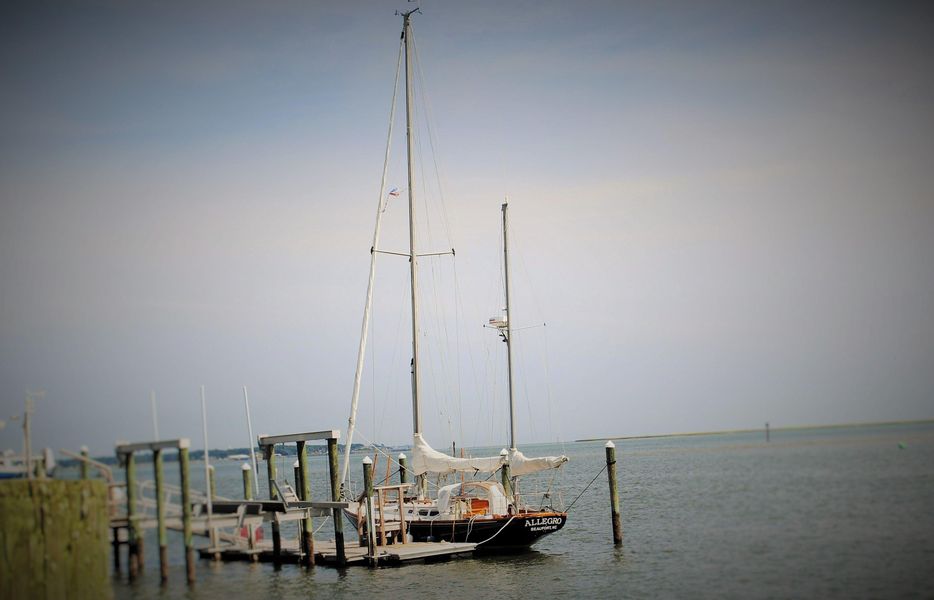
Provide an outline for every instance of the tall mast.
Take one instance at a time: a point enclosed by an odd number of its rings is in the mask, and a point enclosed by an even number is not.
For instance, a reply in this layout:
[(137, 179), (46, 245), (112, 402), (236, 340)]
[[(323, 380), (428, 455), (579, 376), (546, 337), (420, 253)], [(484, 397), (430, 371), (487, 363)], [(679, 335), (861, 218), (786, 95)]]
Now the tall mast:
[(504, 335), (507, 346), (508, 378), (509, 405), (510, 415), (510, 436), (509, 440), (511, 449), (516, 449), (515, 436), (515, 409), (513, 389), (513, 382), (514, 378), (513, 371), (512, 348), (512, 316), (510, 308), (510, 285), (508, 251), (508, 200), (502, 204), (504, 263), (506, 325)]
[(410, 55), (411, 30), (410, 17), (418, 8), (403, 14), (404, 22), (403, 35), (405, 54), (406, 125), (409, 223), (409, 243), (412, 325), (412, 352), (411, 369), (413, 412), (413, 433), (417, 435), (421, 433), (420, 402), (420, 382), (418, 366), (418, 340), (419, 336), (418, 315), (416, 231), (414, 184), (412, 113), (412, 67)]

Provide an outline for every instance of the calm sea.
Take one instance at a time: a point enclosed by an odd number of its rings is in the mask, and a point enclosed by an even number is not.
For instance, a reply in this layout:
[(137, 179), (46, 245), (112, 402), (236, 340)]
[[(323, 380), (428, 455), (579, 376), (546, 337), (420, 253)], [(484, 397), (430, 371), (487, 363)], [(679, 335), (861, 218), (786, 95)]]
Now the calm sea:
[[(164, 587), (159, 584), (156, 542), (151, 531), (147, 534), (146, 571), (135, 583), (115, 575), (113, 585), (116, 598), (299, 598), (384, 597), (521, 598), (697, 597), (764, 598), (934, 597), (934, 423), (783, 431), (774, 431), (768, 444), (762, 434), (736, 434), (623, 441), (617, 443), (624, 538), (622, 548), (612, 546), (606, 476), (601, 475), (573, 507), (566, 529), (543, 539), (529, 553), (375, 569), (283, 566), (279, 572), (267, 564), (197, 562), (197, 585), (186, 587), (180, 536), (170, 532), (170, 583)], [(564, 453), (571, 457), (556, 483), (568, 504), (604, 466), (603, 443), (577, 443), (523, 448), (527, 454)], [(239, 463), (217, 461), (219, 494), (237, 498), (242, 492)], [(321, 456), (312, 458), (314, 495), (323, 499), (325, 462)], [(282, 459), (279, 472), (291, 471), (291, 459)], [(167, 477), (176, 478), (176, 463), (167, 463)], [(192, 463), (193, 475), (202, 476), (201, 463)], [(318, 537), (328, 538), (331, 523), (326, 523)]]

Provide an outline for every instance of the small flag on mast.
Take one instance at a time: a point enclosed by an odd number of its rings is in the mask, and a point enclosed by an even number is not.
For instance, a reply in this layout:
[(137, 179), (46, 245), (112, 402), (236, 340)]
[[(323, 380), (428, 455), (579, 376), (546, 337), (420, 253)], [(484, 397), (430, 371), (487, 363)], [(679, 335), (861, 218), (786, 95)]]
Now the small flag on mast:
[(394, 187), (393, 189), (389, 191), (389, 196), (399, 196), (400, 192), (399, 189)]

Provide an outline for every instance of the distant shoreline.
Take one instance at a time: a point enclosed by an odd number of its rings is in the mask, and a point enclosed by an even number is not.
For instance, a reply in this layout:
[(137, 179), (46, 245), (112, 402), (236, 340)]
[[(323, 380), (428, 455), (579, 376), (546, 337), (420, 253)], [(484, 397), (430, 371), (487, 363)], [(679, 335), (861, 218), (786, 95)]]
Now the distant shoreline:
[[(627, 436), (616, 436), (595, 438), (577, 439), (574, 442), (595, 442), (607, 440), (632, 440), (677, 437), (686, 437), (750, 433), (765, 432), (765, 427), (750, 429), (740, 429), (697, 432), (670, 433)], [(866, 427), (871, 426), (892, 426), (916, 424), (934, 424), (934, 419), (918, 419), (916, 420), (886, 421), (880, 422), (866, 422), (824, 425), (808, 425), (777, 427), (770, 427), (770, 432), (824, 429)]]

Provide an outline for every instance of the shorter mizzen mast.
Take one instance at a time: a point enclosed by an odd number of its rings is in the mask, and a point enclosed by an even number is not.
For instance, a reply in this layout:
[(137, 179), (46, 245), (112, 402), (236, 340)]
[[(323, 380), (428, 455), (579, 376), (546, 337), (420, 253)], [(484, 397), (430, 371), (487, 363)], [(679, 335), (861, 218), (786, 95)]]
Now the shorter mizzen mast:
[(425, 442), (420, 433), (416, 433), (412, 453), (412, 471), (417, 475), (428, 472), (437, 473), (469, 472), (478, 473), (482, 472), (491, 473), (497, 471), (508, 461), (511, 476), (516, 477), (559, 467), (569, 460), (566, 456), (550, 456), (531, 458), (527, 457), (517, 449), (515, 427), (514, 377), (512, 352), (513, 332), (511, 321), (510, 301), (511, 289), (509, 275), (508, 246), (508, 201), (502, 205), (503, 223), (505, 294), (505, 315), (490, 319), (490, 326), (498, 330), (507, 346), (509, 401), (510, 412), (509, 431), (509, 451), (496, 457), (462, 458), (452, 457), (433, 449)]
[(510, 416), (509, 427), (509, 450), (506, 457), (510, 466), (510, 474), (514, 477), (552, 468), (557, 468), (569, 459), (565, 456), (552, 456), (536, 458), (528, 458), (517, 449), (515, 426), (516, 419), (515, 412), (513, 355), (513, 338), (512, 312), (510, 303), (511, 289), (509, 270), (509, 244), (508, 197), (502, 205), (504, 285), (505, 291), (505, 313), (503, 317), (490, 319), (490, 325), (498, 330), (507, 346), (509, 412)]
[(511, 324), (509, 262), (508, 257), (508, 197), (502, 205), (504, 264), (505, 312), (505, 324), (500, 331), (507, 346), (508, 380), (508, 389), (510, 420), (510, 434), (509, 438), (510, 450), (516, 451), (515, 432), (515, 409), (513, 389), (513, 374), (512, 341), (513, 343)]

